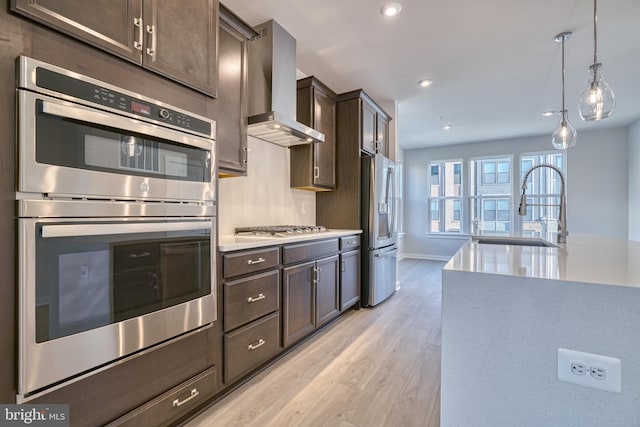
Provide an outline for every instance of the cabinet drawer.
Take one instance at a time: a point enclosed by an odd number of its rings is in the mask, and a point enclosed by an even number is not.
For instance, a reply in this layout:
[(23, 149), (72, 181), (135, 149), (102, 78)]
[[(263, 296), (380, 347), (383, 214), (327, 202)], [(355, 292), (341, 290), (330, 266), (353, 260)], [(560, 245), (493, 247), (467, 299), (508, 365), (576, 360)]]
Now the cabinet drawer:
[(338, 239), (331, 239), (322, 241), (305, 243), (293, 245), (288, 245), (283, 248), (283, 264), (291, 264), (303, 261), (321, 258), (325, 256), (334, 254), (339, 251), (339, 243)]
[(188, 413), (214, 395), (217, 388), (217, 370), (215, 366), (210, 368), (193, 378), (181, 384), (123, 416), (108, 424), (108, 427), (123, 426), (135, 427), (140, 426), (167, 425)]
[(340, 239), (340, 250), (343, 252), (361, 248), (360, 247), (360, 235), (352, 235), (354, 236), (350, 236), (342, 237)]
[(248, 325), (234, 332), (225, 335), (224, 339), (225, 343), (225, 382), (229, 384), (270, 358), (276, 354), (280, 347), (280, 332), (279, 312), (275, 312)]
[(280, 277), (279, 270), (276, 270), (224, 283), (224, 326), (226, 332), (258, 318), (279, 309), (279, 289)]
[(228, 278), (273, 268), (279, 265), (279, 247), (249, 251), (245, 251), (234, 253), (227, 253), (223, 255), (223, 268), (224, 278)]

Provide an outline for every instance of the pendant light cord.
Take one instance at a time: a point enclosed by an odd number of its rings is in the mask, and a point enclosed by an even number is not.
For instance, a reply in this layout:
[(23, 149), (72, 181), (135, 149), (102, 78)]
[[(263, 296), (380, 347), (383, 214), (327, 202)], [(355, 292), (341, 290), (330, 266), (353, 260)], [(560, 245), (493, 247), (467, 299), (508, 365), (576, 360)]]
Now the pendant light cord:
[(565, 105), (565, 40), (566, 36), (563, 36), (562, 41), (562, 119), (563, 123), (564, 123), (566, 119), (565, 112), (566, 114)]
[(593, 22), (594, 32), (593, 30), (594, 38), (594, 64), (597, 64), (598, 60), (597, 59), (597, 0), (594, 0), (594, 9)]

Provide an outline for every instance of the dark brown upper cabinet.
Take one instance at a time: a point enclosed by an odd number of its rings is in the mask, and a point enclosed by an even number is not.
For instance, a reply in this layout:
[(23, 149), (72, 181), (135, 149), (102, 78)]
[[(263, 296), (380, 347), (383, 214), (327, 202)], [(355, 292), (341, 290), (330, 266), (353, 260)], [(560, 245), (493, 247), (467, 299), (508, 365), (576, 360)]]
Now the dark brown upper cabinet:
[(337, 101), (358, 105), (353, 110), (357, 117), (340, 117), (341, 120), (355, 120), (359, 123), (358, 136), (361, 151), (368, 154), (382, 153), (385, 157), (389, 157), (389, 126), (391, 118), (381, 107), (361, 89), (339, 95)]
[(335, 168), (336, 106), (337, 94), (317, 79), (312, 76), (297, 81), (297, 120), (302, 123), (325, 134), (325, 139), (323, 143), (300, 145), (291, 147), (291, 164), (290, 187), (314, 191), (329, 191), (335, 188), (336, 184)]
[(247, 74), (248, 46), (249, 40), (258, 35), (255, 31), (224, 6), (220, 4), (219, 50), (218, 97), (217, 133), (218, 155), (218, 171), (220, 177), (241, 176), (247, 174)]
[(218, 0), (190, 0), (187, 7), (185, 2), (176, 0), (10, 0), (12, 10), (48, 26), (120, 57), (138, 64), (145, 68), (213, 97), (217, 96), (217, 64)]

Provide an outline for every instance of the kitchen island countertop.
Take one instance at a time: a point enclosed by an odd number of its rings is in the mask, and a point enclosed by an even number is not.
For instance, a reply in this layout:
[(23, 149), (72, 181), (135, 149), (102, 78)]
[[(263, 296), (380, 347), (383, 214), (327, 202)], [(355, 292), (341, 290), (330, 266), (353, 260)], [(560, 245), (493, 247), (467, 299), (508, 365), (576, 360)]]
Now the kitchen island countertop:
[(475, 273), (483, 273), (587, 283), (633, 287), (640, 288), (640, 242), (592, 235), (581, 235), (577, 234), (568, 236), (567, 242), (556, 248), (490, 244), (481, 244), (472, 241), (465, 244), (447, 264), (445, 270)]
[(242, 236), (228, 235), (220, 237), (218, 243), (218, 250), (222, 252), (228, 252), (237, 250), (248, 249), (285, 244), (315, 240), (342, 237), (357, 234), (361, 234), (363, 230), (337, 229), (333, 229), (322, 232), (298, 234), (286, 237), (270, 236)]

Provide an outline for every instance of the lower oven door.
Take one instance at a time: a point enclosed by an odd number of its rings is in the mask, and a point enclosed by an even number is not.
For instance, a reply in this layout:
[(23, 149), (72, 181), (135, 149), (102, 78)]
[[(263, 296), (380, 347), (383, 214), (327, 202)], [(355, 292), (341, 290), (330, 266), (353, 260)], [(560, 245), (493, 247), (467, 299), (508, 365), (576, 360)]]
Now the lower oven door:
[(212, 218), (187, 219), (105, 218), (87, 220), (75, 218), (55, 219), (19, 218), (20, 345), (19, 394), (24, 398), (62, 382), (70, 380), (131, 354), (210, 324), (215, 320), (214, 228)]

